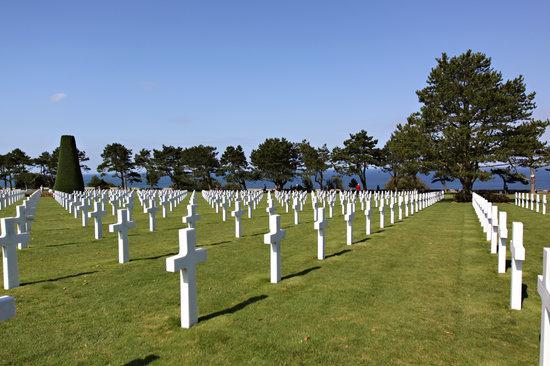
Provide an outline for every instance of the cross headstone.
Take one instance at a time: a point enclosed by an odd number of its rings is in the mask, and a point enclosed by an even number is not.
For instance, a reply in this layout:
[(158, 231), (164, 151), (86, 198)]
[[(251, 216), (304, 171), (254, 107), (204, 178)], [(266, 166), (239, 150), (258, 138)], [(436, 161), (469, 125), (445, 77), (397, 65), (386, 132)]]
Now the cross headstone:
[(497, 253), (498, 237), (498, 206), (494, 205), (491, 208), (491, 219), (490, 224), (491, 222), (491, 229), (490, 227), (491, 232), (490, 236), (491, 246), (491, 253), (493, 254)]
[(117, 214), (118, 221), (114, 224), (109, 225), (109, 231), (113, 232), (117, 231), (118, 235), (118, 251), (119, 263), (127, 263), (129, 260), (128, 232), (128, 230), (136, 226), (134, 222), (128, 220), (128, 209), (118, 209)]
[(0, 219), (0, 227), (2, 235), (0, 235), (0, 246), (2, 247), (3, 261), (3, 275), (4, 289), (11, 289), (19, 286), (19, 276), (17, 254), (16, 247), (18, 243), (28, 241), (29, 233), (17, 233), (15, 225), (16, 218), (9, 217)]
[(94, 218), (94, 236), (96, 240), (98, 240), (102, 238), (102, 217), (106, 215), (106, 211), (104, 210), (102, 206), (103, 206), (101, 202), (94, 202), (94, 209), (93, 211), (88, 213), (89, 218)]
[(541, 298), (541, 319), (540, 342), (540, 354), (539, 365), (550, 365), (550, 248), (543, 248), (543, 275), (538, 275), (537, 290)]
[[(15, 221), (17, 235), (18, 234), (28, 233), (28, 229), (26, 212), (26, 208), (23, 204), (16, 207), (16, 214)], [(18, 244), (18, 249), (23, 249), (28, 248), (29, 241), (30, 239), (30, 235), (26, 235), (24, 236), (20, 236), (21, 241)]]
[(9, 296), (1, 296), (0, 299), (0, 321), (4, 321), (9, 319), (15, 317), (16, 313), (15, 300), (13, 297)]
[(525, 249), (523, 243), (523, 223), (519, 222), (513, 222), (512, 227), (512, 239), (510, 244), (511, 260), (511, 309), (517, 310), (521, 310), (522, 304), (522, 295), (523, 291), (522, 284), (522, 266), (525, 259)]
[(88, 217), (88, 213), (90, 206), (88, 203), (88, 202), (87, 198), (82, 198), (81, 201), (80, 208), (81, 214), (82, 226), (85, 227), (87, 226)]
[(318, 234), (317, 237), (317, 258), (320, 260), (324, 260), (325, 256), (325, 230), (328, 225), (328, 221), (325, 218), (325, 212), (323, 207), (318, 208), (317, 220), (314, 224), (314, 229), (316, 229)]
[(241, 209), (241, 203), (238, 199), (235, 202), (235, 210), (231, 212), (231, 216), (235, 218), (235, 234), (236, 238), (240, 238), (242, 236), (241, 223), (241, 217), (242, 217), (244, 213)]
[(299, 210), (300, 206), (297, 198), (296, 196), (293, 200), (293, 204), (292, 206), (294, 213), (294, 224), (297, 225), (299, 224)]
[(270, 279), (271, 283), (278, 283), (281, 279), (281, 242), (285, 235), (285, 230), (281, 229), (280, 215), (269, 215), (269, 224), (270, 232), (264, 235), (264, 243), (270, 245)]
[(508, 236), (507, 225), (507, 213), (503, 211), (499, 211), (498, 230), (498, 273), (506, 273), (506, 245)]
[(195, 228), (196, 224), (196, 220), (197, 222), (200, 218), (200, 216), (196, 211), (197, 205), (195, 204), (188, 204), (187, 207), (188, 214), (182, 218), (182, 222), (187, 224), (189, 229), (190, 228)]
[(370, 235), (371, 233), (371, 220), (372, 216), (371, 201), (367, 199), (366, 204), (365, 214), (366, 224), (366, 235)]
[(385, 202), (383, 198), (380, 201), (379, 207), (380, 221), (379, 219), (380, 229), (383, 229), (385, 225)]
[(196, 288), (196, 266), (200, 263), (205, 262), (207, 258), (207, 251), (203, 248), (195, 248), (196, 240), (196, 234), (195, 229), (191, 228), (179, 229), (179, 253), (166, 259), (166, 270), (169, 272), (180, 272), (181, 328), (189, 328), (198, 322), (198, 316)]
[(353, 241), (353, 221), (355, 217), (355, 213), (353, 210), (352, 203), (348, 201), (347, 207), (347, 211), (344, 217), (346, 224), (346, 244), (348, 245), (352, 245)]
[(156, 214), (159, 209), (156, 205), (155, 200), (152, 199), (148, 201), (150, 202), (146, 208), (147, 214), (148, 212), (149, 224), (149, 231), (153, 233), (156, 229)]

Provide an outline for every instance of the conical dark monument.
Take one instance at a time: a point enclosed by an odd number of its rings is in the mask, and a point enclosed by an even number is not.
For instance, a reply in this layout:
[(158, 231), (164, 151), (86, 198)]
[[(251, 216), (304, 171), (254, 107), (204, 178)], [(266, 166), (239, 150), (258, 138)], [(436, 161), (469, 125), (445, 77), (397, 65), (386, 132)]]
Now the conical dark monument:
[(74, 136), (64, 135), (61, 138), (59, 152), (57, 173), (54, 186), (54, 190), (63, 191), (61, 192), (71, 193), (75, 191), (84, 191), (84, 185), (83, 178), (78, 157), (78, 153)]

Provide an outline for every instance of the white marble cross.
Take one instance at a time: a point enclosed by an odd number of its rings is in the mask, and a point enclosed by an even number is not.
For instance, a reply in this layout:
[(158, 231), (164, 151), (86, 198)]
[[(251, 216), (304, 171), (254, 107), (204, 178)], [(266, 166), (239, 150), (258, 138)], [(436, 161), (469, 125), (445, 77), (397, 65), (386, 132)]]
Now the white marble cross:
[(353, 241), (353, 221), (355, 217), (355, 213), (353, 210), (353, 204), (350, 202), (348, 202), (347, 207), (347, 211), (344, 217), (346, 224), (346, 244), (348, 245), (352, 245)]
[(490, 230), (491, 230), (490, 236), (491, 246), (491, 253), (493, 254), (497, 253), (498, 235), (498, 206), (494, 205), (491, 208), (491, 218), (490, 222), (491, 226)]
[(128, 231), (130, 229), (136, 226), (134, 222), (128, 220), (128, 209), (118, 209), (117, 214), (118, 219), (117, 223), (109, 225), (109, 231), (113, 232), (117, 231), (118, 235), (118, 251), (119, 263), (125, 263), (129, 261)]
[(282, 239), (285, 237), (285, 230), (281, 229), (280, 215), (269, 215), (269, 224), (270, 232), (264, 235), (264, 243), (270, 245), (270, 279), (271, 283), (278, 283), (281, 279), (281, 251), (280, 253)]
[(317, 241), (317, 258), (320, 260), (324, 260), (325, 256), (325, 230), (329, 222), (325, 218), (325, 212), (323, 207), (318, 208), (317, 221), (314, 222), (314, 229), (318, 230)]
[(0, 235), (0, 246), (2, 247), (3, 261), (3, 277), (4, 289), (11, 289), (19, 286), (19, 276), (17, 254), (16, 248), (18, 243), (28, 241), (29, 233), (17, 233), (16, 231), (15, 218), (10, 217), (0, 219), (0, 226), (2, 235)]
[(297, 197), (294, 197), (293, 199), (293, 203), (292, 207), (294, 212), (294, 224), (297, 225), (299, 224), (299, 210), (300, 206), (298, 201), (299, 201)]
[(88, 202), (87, 198), (82, 198), (81, 201), (80, 208), (81, 214), (82, 226), (85, 227), (87, 226), (88, 217), (88, 213), (90, 206), (88, 203)]
[(227, 217), (228, 207), (229, 205), (226, 198), (224, 196), (222, 199), (221, 209), (222, 207), (222, 221), (224, 221), (224, 223), (227, 219)]
[(88, 213), (89, 218), (94, 218), (94, 236), (96, 240), (98, 240), (102, 238), (102, 217), (106, 215), (106, 211), (103, 209), (103, 205), (99, 202), (95, 201), (97, 202), (94, 202), (94, 211)]
[(9, 319), (15, 317), (16, 313), (15, 300), (13, 297), (9, 296), (1, 296), (0, 299), (0, 321), (4, 321)]
[[(28, 229), (26, 212), (26, 208), (23, 204), (16, 207), (16, 214), (15, 221), (17, 235), (18, 234), (28, 233)], [(21, 240), (18, 244), (18, 249), (23, 249), (28, 248), (30, 238), (29, 234), (25, 236), (21, 236), (20, 239)]]
[(153, 233), (156, 229), (156, 214), (159, 209), (156, 205), (156, 203), (154, 199), (150, 199), (148, 204), (146, 208), (146, 212), (148, 213), (149, 223), (149, 231)]
[(200, 216), (196, 211), (197, 205), (195, 204), (188, 204), (187, 207), (188, 214), (182, 218), (182, 222), (187, 224), (189, 229), (190, 228), (195, 228), (196, 226), (196, 221), (200, 220)]
[(371, 201), (367, 199), (366, 204), (365, 214), (366, 224), (366, 235), (370, 235), (371, 233), (371, 220), (372, 216)]
[(398, 220), (401, 221), (402, 221), (403, 217), (403, 212), (402, 207), (403, 201), (403, 197), (400, 195), (398, 198)]
[(383, 229), (385, 225), (385, 202), (383, 197), (380, 201), (379, 208), (380, 220), (379, 225), (380, 223), (380, 229)]
[(390, 223), (391, 225), (395, 224), (395, 213), (394, 209), (395, 203), (393, 195), (390, 199)]
[(235, 202), (235, 210), (231, 212), (231, 216), (235, 218), (235, 234), (236, 238), (240, 238), (242, 236), (241, 223), (241, 217), (242, 217), (244, 213), (241, 209), (241, 203), (238, 199)]
[(196, 280), (196, 266), (200, 263), (205, 262), (207, 258), (207, 251), (203, 248), (195, 248), (196, 240), (196, 234), (195, 229), (191, 228), (179, 229), (179, 253), (166, 259), (166, 270), (169, 272), (180, 272), (181, 318), (181, 328), (189, 328), (198, 322), (198, 318)]
[(521, 310), (522, 304), (522, 266), (525, 259), (525, 249), (523, 243), (523, 223), (519, 222), (512, 222), (512, 239), (510, 244), (511, 260), (511, 309), (517, 310)]
[(537, 290), (541, 298), (541, 319), (540, 342), (540, 354), (539, 365), (550, 365), (550, 248), (543, 248), (543, 275), (538, 275)]
[(499, 211), (498, 230), (498, 270), (497, 268), (498, 273), (506, 273), (506, 245), (508, 236), (507, 225), (507, 213), (503, 211)]

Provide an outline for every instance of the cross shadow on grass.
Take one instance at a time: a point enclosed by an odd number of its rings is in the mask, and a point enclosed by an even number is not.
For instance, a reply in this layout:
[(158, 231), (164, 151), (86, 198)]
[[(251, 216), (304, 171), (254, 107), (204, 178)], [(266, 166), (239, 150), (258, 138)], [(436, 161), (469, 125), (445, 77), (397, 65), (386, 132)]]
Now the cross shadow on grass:
[(199, 322), (206, 321), (214, 318), (220, 316), (228, 314), (232, 314), (250, 305), (259, 301), (263, 300), (269, 296), (265, 295), (253, 296), (246, 300), (231, 307), (199, 317)]
[(525, 299), (529, 297), (528, 294), (528, 285), (524, 284), (522, 284), (522, 297), (521, 302), (522, 306)]
[(366, 242), (367, 241), (372, 239), (370, 237), (366, 237), (362, 239), (354, 242), (353, 244), (357, 244)]
[(226, 240), (224, 241), (223, 241), (212, 243), (201, 245), (201, 247), (215, 246), (224, 244), (229, 243), (233, 242), (231, 241), (233, 240)]
[(126, 366), (144, 366), (149, 364), (154, 361), (159, 359), (160, 357), (157, 355), (151, 354), (143, 358), (137, 358), (123, 365)]
[(298, 272), (284, 276), (280, 279), (283, 280), (305, 275), (313, 271), (322, 268), (319, 266), (314, 266)]
[(66, 243), (58, 244), (49, 245), (45, 245), (45, 247), (57, 247), (62, 246), (73, 245), (82, 244), (82, 242), (70, 242)]
[(342, 255), (346, 253), (351, 252), (351, 249), (345, 249), (340, 251), (339, 251), (326, 256), (325, 255), (325, 259)]
[(168, 253), (160, 255), (150, 257), (146, 257), (140, 258), (130, 259), (131, 262), (135, 261), (146, 260), (150, 260), (159, 259), (163, 257), (174, 255), (178, 254), (178, 252), (171, 252), (173, 253)]
[(55, 281), (71, 278), (77, 277), (90, 274), (96, 273), (99, 271), (90, 271), (86, 272), (83, 272), (75, 274), (59, 277), (51, 279), (40, 280), (29, 282), (25, 282), (21, 283), (21, 286), (31, 285), (34, 284), (48, 282), (57, 282)]

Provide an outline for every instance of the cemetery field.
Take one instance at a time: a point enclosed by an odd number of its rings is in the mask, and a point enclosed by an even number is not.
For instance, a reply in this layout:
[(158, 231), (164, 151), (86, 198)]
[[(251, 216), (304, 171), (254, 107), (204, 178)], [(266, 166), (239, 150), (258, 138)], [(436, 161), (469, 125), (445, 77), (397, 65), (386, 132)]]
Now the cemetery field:
[[(509, 310), (510, 274), (497, 275), (497, 256), (491, 254), (471, 204), (455, 203), (449, 198), (390, 226), (388, 209), (385, 229), (378, 230), (378, 209), (373, 207), (373, 235), (365, 236), (365, 215), (358, 209), (354, 225), (354, 245), (346, 246), (345, 223), (338, 202), (326, 233), (326, 260), (316, 260), (317, 245), (310, 200), (306, 205), (298, 226), (294, 226), (292, 209), (288, 214), (276, 203), (286, 235), (282, 243), (282, 282), (269, 284), (269, 246), (263, 243), (263, 234), (269, 231), (264, 199), (251, 220), (243, 216), (243, 239), (234, 239), (234, 218), (225, 221), (199, 196), (198, 203), (197, 243), (208, 251), (207, 261), (197, 267), (199, 323), (190, 329), (180, 329), (180, 286), (178, 274), (166, 272), (165, 258), (178, 252), (178, 234), (186, 207), (183, 203), (164, 219), (158, 215), (157, 232), (149, 233), (147, 218), (137, 201), (133, 216), (138, 226), (129, 233), (130, 263), (118, 264), (116, 234), (108, 233), (105, 225), (116, 221), (109, 213), (104, 220), (104, 239), (93, 240), (93, 223), (85, 228), (50, 197), (41, 197), (31, 232), (30, 248), (18, 252), (22, 287), (0, 293), (16, 297), (17, 317), (0, 324), (0, 364), (7, 364), (239, 364), (511, 364), (537, 364), (539, 354), (540, 300), (536, 291), (536, 275), (542, 272), (542, 248), (550, 244), (547, 238), (550, 218), (509, 204), (499, 206), (508, 212), (508, 221), (523, 221), (526, 256), (523, 279), (526, 295), (523, 311)], [(16, 209), (14, 205), (0, 212), (0, 217), (13, 216)]]

